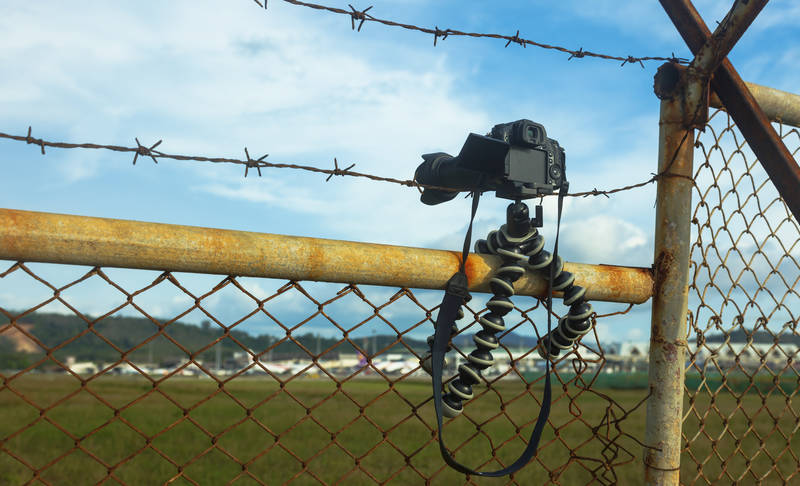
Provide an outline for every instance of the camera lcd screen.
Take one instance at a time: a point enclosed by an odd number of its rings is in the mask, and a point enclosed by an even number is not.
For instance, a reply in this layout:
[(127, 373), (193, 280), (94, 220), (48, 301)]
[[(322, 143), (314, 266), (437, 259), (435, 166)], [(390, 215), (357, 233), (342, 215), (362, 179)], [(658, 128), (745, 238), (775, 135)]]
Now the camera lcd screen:
[(511, 147), (508, 158), (507, 177), (511, 180), (527, 183), (538, 184), (547, 184), (548, 180), (547, 173), (547, 152), (540, 149), (536, 149), (516, 147)]

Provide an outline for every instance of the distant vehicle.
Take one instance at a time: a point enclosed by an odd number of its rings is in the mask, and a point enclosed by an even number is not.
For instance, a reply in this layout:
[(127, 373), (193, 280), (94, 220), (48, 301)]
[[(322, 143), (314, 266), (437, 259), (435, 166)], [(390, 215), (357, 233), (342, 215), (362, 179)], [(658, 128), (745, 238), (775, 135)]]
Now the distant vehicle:
[(271, 373), (277, 375), (291, 374), (291, 375), (307, 373), (313, 371), (313, 367), (309, 369), (310, 362), (305, 362), (297, 360), (293, 362), (288, 362), (284, 361), (280, 362), (275, 362), (261, 361), (259, 366), (255, 366), (248, 370), (247, 374), (265, 374), (265, 369)]
[(419, 367), (419, 361), (415, 358), (400, 354), (389, 354), (384, 358), (378, 358), (373, 361), (373, 368), (386, 374), (406, 374), (411, 372)]

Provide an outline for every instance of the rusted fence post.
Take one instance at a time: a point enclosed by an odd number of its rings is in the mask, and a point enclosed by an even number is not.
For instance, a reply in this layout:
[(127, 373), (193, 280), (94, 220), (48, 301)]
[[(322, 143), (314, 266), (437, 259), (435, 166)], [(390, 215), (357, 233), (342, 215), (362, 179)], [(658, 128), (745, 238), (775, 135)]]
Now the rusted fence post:
[(644, 461), (645, 467), (645, 483), (649, 485), (679, 485), (679, 475), (686, 347), (686, 326), (688, 294), (689, 248), (694, 132), (684, 127), (684, 105), (680, 97), (661, 102), (658, 163), (659, 172), (664, 175), (658, 179), (655, 237), (654, 280), (655, 284), (652, 308), (649, 372), (649, 386), (651, 394), (647, 407)]

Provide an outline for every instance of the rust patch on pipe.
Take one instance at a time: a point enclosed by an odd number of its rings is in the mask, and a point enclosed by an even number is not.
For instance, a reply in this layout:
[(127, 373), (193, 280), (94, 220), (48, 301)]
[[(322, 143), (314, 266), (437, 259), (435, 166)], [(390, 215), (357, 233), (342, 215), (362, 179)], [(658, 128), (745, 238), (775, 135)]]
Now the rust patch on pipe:
[(319, 281), (323, 271), (322, 272), (323, 263), (325, 259), (324, 251), (317, 245), (312, 244), (307, 246), (307, 258), (306, 263), (309, 280)]
[(655, 470), (653, 464), (657, 463), (658, 459), (657, 455), (661, 452), (660, 442), (658, 449), (649, 447), (645, 449), (645, 456), (643, 461), (645, 465), (645, 469), (644, 473), (645, 477), (645, 483), (651, 483), (656, 479), (651, 475)]
[(670, 250), (664, 249), (658, 255), (654, 263), (653, 277), (654, 281), (653, 295), (661, 295), (664, 284), (667, 280), (668, 275), (670, 274), (675, 263), (675, 258), (673, 254)]
[(673, 343), (665, 341), (661, 346), (663, 353), (664, 358), (666, 362), (675, 363), (677, 360), (677, 356), (678, 352), (677, 347)]
[(652, 269), (641, 267), (622, 267), (613, 265), (599, 264), (598, 267), (602, 267), (602, 272), (604, 276), (603, 286), (607, 288), (613, 293), (617, 293), (629, 290), (634, 282), (639, 282), (652, 280), (653, 274)]
[[(473, 255), (468, 255), (467, 259), (465, 263), (465, 271), (469, 285), (478, 280), (479, 266), (477, 257)], [(461, 253), (457, 251), (457, 259), (460, 265), (461, 257)]]
[[(800, 127), (800, 95), (748, 82), (743, 82), (757, 103), (769, 120), (786, 124), (796, 127)], [(675, 63), (670, 62), (660, 66), (654, 78), (654, 92), (659, 99), (666, 100), (673, 99), (679, 92), (682, 86), (683, 74), (688, 68)], [(727, 111), (727, 109), (716, 92), (713, 88), (710, 93), (709, 106)]]

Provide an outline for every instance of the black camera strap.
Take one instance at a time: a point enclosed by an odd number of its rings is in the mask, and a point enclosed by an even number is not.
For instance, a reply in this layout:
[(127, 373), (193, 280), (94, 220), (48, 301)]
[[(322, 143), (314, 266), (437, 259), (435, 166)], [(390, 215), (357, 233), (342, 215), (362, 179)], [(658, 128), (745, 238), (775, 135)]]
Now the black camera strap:
[[(514, 473), (527, 464), (536, 454), (543, 430), (550, 414), (551, 400), (550, 359), (545, 359), (545, 383), (542, 404), (537, 420), (526, 447), (522, 453), (511, 465), (499, 470), (482, 472), (476, 471), (457, 462), (448, 451), (443, 438), (443, 417), (442, 410), (444, 357), (447, 351), (451, 329), (456, 319), (459, 307), (463, 305), (468, 294), (468, 281), (465, 271), (465, 265), (469, 252), (471, 241), (473, 223), (480, 197), (480, 191), (474, 191), (473, 196), (470, 221), (465, 238), (459, 271), (451, 277), (446, 286), (445, 295), (441, 304), (435, 325), (435, 330), (431, 360), (434, 403), (439, 435), (440, 452), (446, 463), (454, 469), (465, 474), (486, 477), (499, 477)], [(558, 261), (558, 244), (563, 201), (568, 189), (568, 184), (564, 183), (558, 193), (557, 229), (552, 261)], [(552, 327), (552, 289), (556, 271), (553, 264), (550, 269), (548, 293), (546, 300), (548, 336)]]

